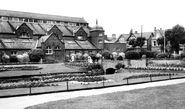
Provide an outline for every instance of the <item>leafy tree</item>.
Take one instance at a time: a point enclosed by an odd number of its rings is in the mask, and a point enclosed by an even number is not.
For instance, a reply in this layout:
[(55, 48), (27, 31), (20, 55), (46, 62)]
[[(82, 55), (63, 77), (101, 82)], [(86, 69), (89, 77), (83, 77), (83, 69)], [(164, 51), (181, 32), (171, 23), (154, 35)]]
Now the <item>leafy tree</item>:
[(136, 42), (136, 46), (139, 46), (141, 49), (142, 47), (145, 43), (146, 38), (144, 37), (137, 37)]
[(168, 41), (169, 39), (171, 46), (171, 50), (177, 52), (175, 53), (179, 53), (179, 51), (180, 45), (178, 44), (185, 44), (184, 40), (185, 42), (185, 31), (184, 27), (177, 24), (177, 25), (172, 28), (173, 29), (168, 29), (165, 33), (165, 35)]
[(132, 38), (134, 39), (132, 39), (129, 41), (129, 45), (132, 45), (133, 48), (137, 47), (136, 46), (136, 39)]

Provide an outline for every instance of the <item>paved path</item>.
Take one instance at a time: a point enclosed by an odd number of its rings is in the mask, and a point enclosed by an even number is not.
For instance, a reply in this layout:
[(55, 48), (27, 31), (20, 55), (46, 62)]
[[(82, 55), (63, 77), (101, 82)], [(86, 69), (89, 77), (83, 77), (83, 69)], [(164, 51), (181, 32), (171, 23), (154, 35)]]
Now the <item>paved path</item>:
[(73, 98), (82, 96), (86, 96), (97, 95), (102, 94), (115, 92), (122, 91), (127, 91), (132, 90), (145, 88), (150, 87), (162, 86), (175, 84), (184, 83), (185, 81), (185, 79), (179, 79), (175, 80), (172, 80), (156, 82), (147, 83), (134, 85), (122, 86), (117, 87), (113, 87), (101, 89), (85, 90), (81, 91), (67, 92), (58, 93), (48, 94), (38, 95), (28, 96), (18, 97), (8, 98), (4, 98), (0, 99), (0, 108), (3, 109), (24, 109), (26, 107), (43, 103), (51, 101), (55, 101), (57, 100)]

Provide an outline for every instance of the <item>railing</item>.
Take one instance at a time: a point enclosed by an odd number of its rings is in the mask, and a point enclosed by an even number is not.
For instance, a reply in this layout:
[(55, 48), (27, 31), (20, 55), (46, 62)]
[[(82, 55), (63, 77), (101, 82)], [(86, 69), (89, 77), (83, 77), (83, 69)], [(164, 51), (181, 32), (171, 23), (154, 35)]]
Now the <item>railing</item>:
[[(97, 89), (102, 88), (119, 86), (128, 85), (138, 84), (152, 82), (168, 80), (176, 79), (180, 79), (185, 78), (185, 75), (180, 75), (172, 73), (166, 73), (165, 75), (157, 76), (152, 75), (144, 77), (126, 78), (118, 80), (112, 81), (110, 81), (114, 79), (110, 77), (109, 76), (108, 80), (104, 80), (97, 82), (80, 82), (76, 83), (75, 81), (68, 81), (68, 80), (61, 82), (50, 83), (50, 85), (43, 87), (32, 87), (32, 86), (25, 88), (6, 89), (0, 90), (0, 98), (12, 97), (19, 96), (35, 95), (42, 94), (51, 93), (64, 92), (82, 90)], [(103, 75), (101, 76), (102, 78), (104, 77), (108, 75)]]

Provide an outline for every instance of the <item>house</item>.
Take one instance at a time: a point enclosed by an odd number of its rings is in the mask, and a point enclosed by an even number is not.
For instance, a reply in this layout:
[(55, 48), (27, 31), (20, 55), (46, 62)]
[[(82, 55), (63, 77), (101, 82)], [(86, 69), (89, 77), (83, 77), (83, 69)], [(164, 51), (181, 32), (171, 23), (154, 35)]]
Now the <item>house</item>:
[(124, 51), (128, 48), (131, 47), (128, 43), (129, 41), (130, 40), (134, 38), (135, 39), (138, 37), (145, 37), (146, 40), (144, 46), (142, 47), (148, 50), (151, 50), (152, 48), (152, 37), (154, 37), (154, 36), (153, 32), (143, 32), (142, 34), (137, 32), (136, 30), (135, 33), (131, 33), (133, 32), (131, 30), (130, 34), (121, 34), (117, 40), (116, 42), (125, 43), (126, 45), (126, 47)]

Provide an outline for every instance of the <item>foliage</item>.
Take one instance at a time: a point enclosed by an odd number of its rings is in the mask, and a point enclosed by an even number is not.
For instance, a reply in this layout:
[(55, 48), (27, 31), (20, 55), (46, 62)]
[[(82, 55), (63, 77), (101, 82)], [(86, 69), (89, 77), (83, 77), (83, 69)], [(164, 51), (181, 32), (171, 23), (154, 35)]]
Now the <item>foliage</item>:
[[(160, 46), (161, 51), (164, 51), (164, 37), (161, 37), (157, 39), (158, 46), (159, 44)], [(166, 38), (165, 42), (165, 46), (168, 44), (168, 40)]]
[(181, 55), (181, 58), (185, 58), (185, 52), (183, 52), (179, 55)]
[(17, 63), (18, 61), (18, 60), (17, 56), (10, 56), (10, 63)]
[(129, 45), (132, 45), (133, 48), (137, 47), (136, 46), (136, 39), (133, 39), (129, 40)]
[(122, 63), (119, 63), (115, 65), (115, 68), (118, 70), (125, 67), (126, 66)]
[(29, 53), (29, 57), (31, 62), (39, 62), (41, 58), (42, 59), (44, 56), (44, 52), (40, 49), (32, 49)]
[(169, 39), (171, 46), (171, 50), (176, 52), (177, 54), (179, 51), (179, 46), (180, 48), (179, 44), (185, 44), (185, 31), (184, 27), (177, 24), (178, 25), (176, 25), (171, 29), (167, 29), (169, 30), (165, 31), (165, 35), (168, 41)]
[(122, 56), (118, 56), (117, 60), (121, 60), (119, 61), (123, 60), (123, 57)]
[(104, 70), (102, 65), (101, 64), (97, 64), (93, 63), (94, 64), (89, 64), (86, 69), (87, 69), (87, 74), (88, 76), (99, 75), (103, 75), (104, 74)]
[(125, 58), (128, 59), (140, 59), (141, 57), (140, 58), (140, 53), (137, 51), (127, 51), (125, 55)]
[(132, 45), (133, 49), (134, 48), (137, 46), (139, 46), (141, 49), (144, 44), (146, 39), (145, 37), (137, 37), (136, 39), (132, 39), (129, 41), (129, 45)]
[(102, 55), (104, 58), (105, 59), (110, 59), (110, 57), (111, 53), (107, 51), (104, 51)]
[(156, 57), (160, 59), (167, 58), (168, 56), (168, 54), (166, 53), (158, 53)]

